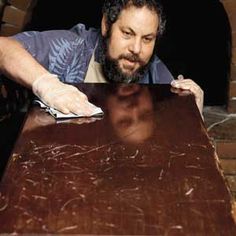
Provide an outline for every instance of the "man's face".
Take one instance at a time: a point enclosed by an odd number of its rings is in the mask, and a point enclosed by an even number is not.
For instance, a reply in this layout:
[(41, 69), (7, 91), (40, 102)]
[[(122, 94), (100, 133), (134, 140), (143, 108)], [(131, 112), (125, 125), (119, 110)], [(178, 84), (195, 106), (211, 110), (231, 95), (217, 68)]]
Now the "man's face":
[[(159, 23), (158, 21), (158, 17), (154, 11), (152, 11), (146, 7), (139, 8), (132, 6), (126, 9), (122, 10), (122, 11), (116, 22), (112, 25), (110, 33), (107, 44), (106, 60), (106, 64), (113, 63), (116, 70), (119, 73), (123, 76), (122, 80), (116, 82), (131, 82), (135, 81), (141, 77), (150, 59), (153, 54), (157, 33)], [(107, 30), (103, 28), (103, 36), (106, 36)], [(114, 70), (113, 77), (116, 72)]]

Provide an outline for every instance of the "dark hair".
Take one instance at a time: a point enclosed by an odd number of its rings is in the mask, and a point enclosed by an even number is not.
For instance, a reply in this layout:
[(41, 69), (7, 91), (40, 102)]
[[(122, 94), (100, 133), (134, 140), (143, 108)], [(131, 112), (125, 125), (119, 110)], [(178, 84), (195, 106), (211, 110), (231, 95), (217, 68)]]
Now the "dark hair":
[(102, 12), (106, 17), (106, 23), (108, 27), (108, 29), (110, 29), (112, 25), (118, 18), (122, 10), (131, 6), (136, 6), (134, 7), (140, 8), (145, 6), (152, 11), (155, 11), (159, 19), (159, 21), (158, 36), (162, 35), (164, 31), (165, 25), (165, 19), (160, 1), (158, 0), (105, 0), (103, 5)]

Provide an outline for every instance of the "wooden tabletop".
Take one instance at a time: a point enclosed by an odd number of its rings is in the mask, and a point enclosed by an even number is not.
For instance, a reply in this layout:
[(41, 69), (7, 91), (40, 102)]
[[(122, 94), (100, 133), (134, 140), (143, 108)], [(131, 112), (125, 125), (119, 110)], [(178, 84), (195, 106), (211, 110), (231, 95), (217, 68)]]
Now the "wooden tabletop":
[(192, 95), (181, 96), (171, 92), (169, 85), (130, 85), (82, 84), (78, 87), (87, 94), (90, 101), (102, 108), (104, 112), (104, 117), (97, 117), (66, 120), (56, 120), (43, 110), (38, 107), (32, 107), (29, 113), (14, 149), (0, 185), (0, 233), (35, 234), (45, 234), (49, 233), (64, 234), (149, 235), (236, 235), (236, 229), (232, 214), (232, 198), (218, 162), (217, 156), (208, 136), (203, 122), (196, 106)]

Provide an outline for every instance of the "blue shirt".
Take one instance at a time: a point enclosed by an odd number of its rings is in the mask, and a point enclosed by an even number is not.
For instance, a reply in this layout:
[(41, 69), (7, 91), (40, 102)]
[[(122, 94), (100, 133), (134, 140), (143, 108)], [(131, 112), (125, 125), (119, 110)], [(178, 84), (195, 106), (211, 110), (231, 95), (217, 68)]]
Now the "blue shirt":
[[(13, 38), (21, 42), (27, 51), (42, 65), (51, 73), (58, 75), (61, 81), (69, 83), (80, 83), (84, 81), (90, 60), (98, 42), (101, 38), (101, 34), (100, 30), (94, 28), (90, 28), (87, 30), (83, 24), (78, 24), (69, 30), (53, 30), (40, 32), (36, 31), (30, 31), (17, 34)], [(173, 77), (167, 68), (157, 56), (154, 56), (149, 69), (143, 78), (138, 82), (140, 83), (169, 84), (173, 79)], [(96, 51), (95, 54), (95, 60), (99, 60), (96, 56)]]

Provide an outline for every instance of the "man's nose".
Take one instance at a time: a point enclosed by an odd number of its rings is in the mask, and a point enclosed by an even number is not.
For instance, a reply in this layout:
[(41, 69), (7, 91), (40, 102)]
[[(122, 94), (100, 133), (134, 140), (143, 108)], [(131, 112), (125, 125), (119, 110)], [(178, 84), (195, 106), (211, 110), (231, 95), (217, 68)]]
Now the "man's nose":
[(134, 39), (133, 40), (130, 45), (130, 51), (131, 51), (135, 54), (139, 54), (140, 53), (142, 48), (141, 39), (136, 38)]

